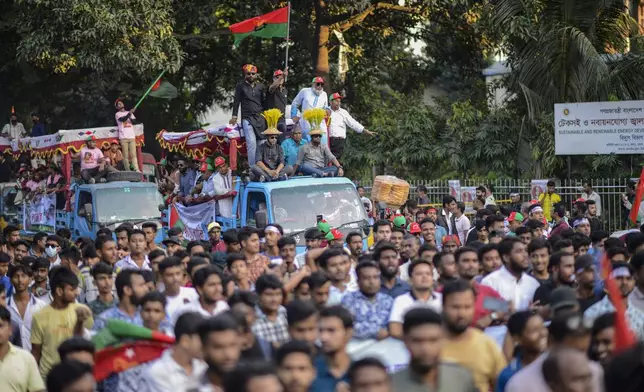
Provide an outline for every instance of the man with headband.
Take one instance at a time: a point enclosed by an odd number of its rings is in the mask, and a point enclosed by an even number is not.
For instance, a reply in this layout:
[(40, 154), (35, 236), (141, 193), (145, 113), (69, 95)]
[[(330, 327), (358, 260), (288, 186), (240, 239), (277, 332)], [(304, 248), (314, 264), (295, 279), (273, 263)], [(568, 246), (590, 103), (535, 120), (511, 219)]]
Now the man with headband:
[[(317, 108), (323, 108), (325, 109), (329, 107), (328, 97), (326, 92), (324, 90), (324, 79), (320, 77), (313, 78), (311, 87), (302, 89), (293, 100), (291, 104), (291, 117), (294, 123), (299, 123), (303, 134), (303, 138), (309, 143), (311, 139), (309, 133), (311, 126), (306, 120), (297, 116), (298, 108), (302, 114), (306, 109)], [(324, 145), (328, 145), (327, 136), (327, 132), (326, 122), (322, 121), (320, 129), (323, 130), (321, 144)]]
[(235, 91), (233, 106), (233, 112), (230, 124), (237, 125), (238, 118), (237, 114), (241, 104), (241, 122), (246, 143), (249, 166), (252, 167), (255, 163), (256, 151), (258, 142), (257, 141), (264, 138), (262, 134), (266, 127), (264, 118), (262, 116), (266, 95), (266, 89), (264, 85), (256, 81), (257, 77), (257, 67), (251, 64), (247, 64), (242, 67), (244, 76), (244, 80), (237, 83)]
[(517, 213), (521, 213), (522, 208), (521, 195), (517, 192), (510, 192), (509, 196), (511, 200), (511, 209)]
[(589, 220), (585, 217), (581, 217), (583, 218), (578, 218), (573, 221), (572, 225), (574, 230), (579, 233), (583, 234), (586, 236), (590, 237), (591, 232), (591, 228)]

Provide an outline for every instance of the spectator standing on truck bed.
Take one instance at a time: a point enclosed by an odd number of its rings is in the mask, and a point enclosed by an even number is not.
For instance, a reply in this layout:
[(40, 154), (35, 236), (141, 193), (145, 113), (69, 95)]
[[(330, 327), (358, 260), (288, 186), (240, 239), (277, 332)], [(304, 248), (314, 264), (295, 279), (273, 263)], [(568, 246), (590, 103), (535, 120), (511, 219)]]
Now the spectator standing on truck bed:
[(347, 110), (341, 108), (341, 97), (339, 93), (333, 93), (330, 99), (330, 108), (329, 143), (331, 151), (336, 158), (340, 160), (344, 150), (347, 134), (347, 126), (359, 133), (364, 133), (370, 136), (376, 135), (375, 133), (370, 131), (352, 117)]
[[(273, 83), (268, 87), (268, 91), (266, 95), (265, 105), (266, 109), (271, 109), (275, 108), (280, 110), (282, 113), (286, 113), (287, 93), (286, 89), (284, 86), (285, 80), (288, 74), (288, 68), (284, 68), (286, 69), (283, 71), (279, 69), (273, 73)], [(282, 134), (286, 132), (286, 128), (285, 117), (281, 117), (277, 124), (277, 128)]]
[(265, 128), (265, 121), (261, 114), (264, 108), (264, 104), (266, 96), (266, 89), (264, 85), (256, 81), (257, 77), (257, 67), (251, 64), (247, 64), (242, 67), (244, 75), (244, 80), (237, 83), (235, 91), (233, 106), (233, 113), (229, 124), (236, 124), (238, 119), (237, 113), (241, 104), (241, 114), (242, 126), (247, 148), (249, 167), (254, 166), (258, 139), (262, 139), (261, 133)]
[[(297, 116), (298, 107), (303, 114), (306, 109), (317, 108), (321, 108), (326, 109), (328, 106), (328, 99), (327, 94), (324, 90), (324, 79), (321, 77), (314, 77), (311, 83), (311, 87), (302, 89), (293, 100), (291, 104), (291, 117), (294, 123), (299, 123), (303, 133), (303, 138), (309, 142), (311, 139), (311, 134), (309, 131), (313, 128), (311, 124), (303, 118)], [(323, 121), (321, 125), (323, 131), (326, 131), (326, 123)], [(324, 145), (329, 144), (324, 136), (321, 140)]]
[(82, 147), (80, 152), (81, 168), (81, 176), (86, 183), (93, 184), (97, 182), (106, 182), (105, 178), (108, 173), (114, 170), (108, 165), (107, 165), (102, 152), (101, 149), (96, 146), (96, 136), (89, 136), (86, 141), (86, 146)]
[(129, 171), (132, 167), (134, 171), (139, 171), (137, 155), (136, 151), (135, 134), (132, 120), (135, 119), (134, 113), (136, 109), (131, 109), (130, 111), (126, 111), (122, 100), (117, 98), (115, 105), (117, 110), (115, 117), (117, 122), (119, 139), (122, 149), (124, 169), (125, 171)]

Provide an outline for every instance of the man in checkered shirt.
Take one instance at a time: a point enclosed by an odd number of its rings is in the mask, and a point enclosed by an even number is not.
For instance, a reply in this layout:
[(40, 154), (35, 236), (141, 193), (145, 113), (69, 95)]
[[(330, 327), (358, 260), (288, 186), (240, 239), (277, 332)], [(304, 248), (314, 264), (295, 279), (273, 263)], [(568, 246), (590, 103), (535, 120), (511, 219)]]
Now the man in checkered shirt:
[(259, 297), (258, 305), (256, 309), (257, 319), (252, 328), (253, 333), (258, 337), (268, 342), (279, 345), (289, 341), (288, 325), (285, 308), (281, 305), (283, 300), (283, 284), (278, 277), (272, 274), (265, 274), (258, 278), (255, 284), (256, 293)]

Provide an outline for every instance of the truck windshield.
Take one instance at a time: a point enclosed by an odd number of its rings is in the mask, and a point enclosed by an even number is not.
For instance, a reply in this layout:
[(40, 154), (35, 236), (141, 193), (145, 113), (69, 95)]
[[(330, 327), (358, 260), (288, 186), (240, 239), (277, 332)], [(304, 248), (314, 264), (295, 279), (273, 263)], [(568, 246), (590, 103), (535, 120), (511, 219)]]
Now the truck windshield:
[(299, 232), (315, 226), (317, 221), (317, 215), (321, 215), (331, 226), (336, 228), (344, 225), (357, 228), (367, 224), (367, 217), (356, 190), (351, 184), (326, 184), (322, 185), (275, 189), (271, 193), (274, 221), (283, 227), (285, 234)]
[(118, 188), (102, 189), (96, 192), (96, 210), (97, 214), (96, 221), (102, 223), (106, 224), (131, 220), (145, 220), (160, 219), (161, 214), (158, 209), (159, 204), (163, 204), (163, 200), (156, 187), (124, 187)]

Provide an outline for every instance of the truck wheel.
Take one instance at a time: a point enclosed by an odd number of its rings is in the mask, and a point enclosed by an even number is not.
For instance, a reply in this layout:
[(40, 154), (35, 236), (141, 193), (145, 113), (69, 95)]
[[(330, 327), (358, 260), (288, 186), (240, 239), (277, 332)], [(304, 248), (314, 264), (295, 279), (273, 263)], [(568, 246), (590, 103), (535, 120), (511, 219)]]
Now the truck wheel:
[(107, 181), (110, 182), (122, 181), (135, 182), (140, 182), (142, 179), (142, 175), (140, 172), (126, 171), (119, 171), (115, 172), (111, 172), (107, 174)]

